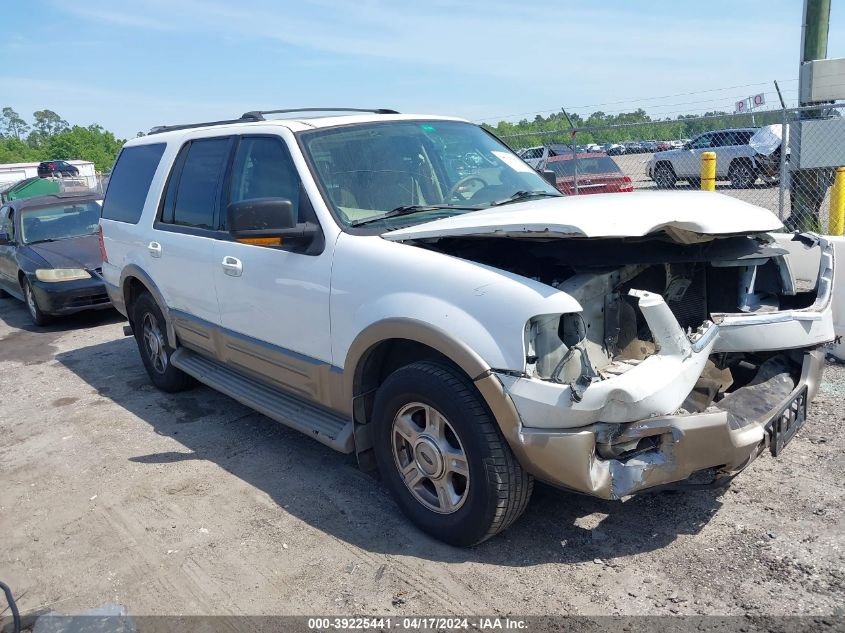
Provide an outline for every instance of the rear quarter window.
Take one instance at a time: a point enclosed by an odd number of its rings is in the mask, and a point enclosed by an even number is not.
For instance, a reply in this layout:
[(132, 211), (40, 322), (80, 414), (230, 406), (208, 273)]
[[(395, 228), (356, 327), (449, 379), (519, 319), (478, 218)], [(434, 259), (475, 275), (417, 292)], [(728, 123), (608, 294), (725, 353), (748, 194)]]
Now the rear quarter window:
[(118, 157), (111, 175), (103, 204), (102, 217), (106, 219), (136, 224), (140, 219), (151, 182), (166, 147), (165, 143), (140, 145), (124, 148)]

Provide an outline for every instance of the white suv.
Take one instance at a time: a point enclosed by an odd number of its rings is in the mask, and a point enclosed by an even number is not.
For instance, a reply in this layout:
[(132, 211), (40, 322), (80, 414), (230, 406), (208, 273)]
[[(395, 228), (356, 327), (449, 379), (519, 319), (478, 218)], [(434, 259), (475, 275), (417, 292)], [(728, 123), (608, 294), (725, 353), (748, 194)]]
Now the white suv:
[(478, 544), (513, 523), (528, 504), (534, 479), (611, 500), (657, 486), (725, 482), (768, 448), (776, 456), (803, 423), (824, 363), (818, 347), (832, 338), (833, 250), (817, 236), (773, 235), (781, 223), (768, 211), (716, 193), (690, 192), (564, 197), (497, 139), (477, 125), (451, 118), (377, 112), (266, 120), (262, 112), (233, 121), (163, 128), (126, 143), (114, 166), (100, 222), (104, 275), (112, 301), (128, 318), (150, 379), (165, 392), (186, 389), (198, 380), (342, 452), (355, 452), (363, 470), (378, 470), (401, 509), (423, 530), (451, 544)]
[(716, 180), (729, 180), (733, 188), (751, 188), (759, 178), (769, 183), (778, 179), (780, 166), (781, 125), (770, 125), (760, 128), (742, 128), (718, 130), (702, 134), (690, 141), (679, 145), (674, 140), (672, 149), (655, 153), (646, 165), (646, 175), (655, 181), (658, 188), (672, 188), (678, 180), (685, 180), (695, 188), (700, 187), (701, 157), (704, 152), (716, 153)]

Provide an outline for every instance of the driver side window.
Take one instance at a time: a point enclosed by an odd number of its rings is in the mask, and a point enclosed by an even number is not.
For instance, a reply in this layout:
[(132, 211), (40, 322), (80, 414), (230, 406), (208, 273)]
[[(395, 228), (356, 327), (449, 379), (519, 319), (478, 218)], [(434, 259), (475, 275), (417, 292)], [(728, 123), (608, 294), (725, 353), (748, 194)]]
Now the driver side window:
[(7, 233), (9, 241), (14, 241), (15, 234), (14, 227), (14, 216), (12, 208), (7, 206), (0, 209), (0, 233)]
[(301, 183), (298, 173), (285, 144), (278, 138), (245, 136), (240, 139), (233, 166), (228, 203), (259, 198), (285, 198), (292, 202), (295, 218), (299, 218), (299, 202)]

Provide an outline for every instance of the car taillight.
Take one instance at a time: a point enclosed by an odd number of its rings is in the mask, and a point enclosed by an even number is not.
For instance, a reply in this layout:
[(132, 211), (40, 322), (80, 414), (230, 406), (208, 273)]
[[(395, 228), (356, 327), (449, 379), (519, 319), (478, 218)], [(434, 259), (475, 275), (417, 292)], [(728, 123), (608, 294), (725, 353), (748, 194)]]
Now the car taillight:
[(101, 224), (98, 228), (98, 238), (100, 255), (103, 262), (108, 262), (108, 258), (104, 242), (102, 227)]
[(631, 178), (628, 176), (624, 176), (623, 181), (620, 185), (619, 190), (621, 192), (633, 192), (633, 186)]

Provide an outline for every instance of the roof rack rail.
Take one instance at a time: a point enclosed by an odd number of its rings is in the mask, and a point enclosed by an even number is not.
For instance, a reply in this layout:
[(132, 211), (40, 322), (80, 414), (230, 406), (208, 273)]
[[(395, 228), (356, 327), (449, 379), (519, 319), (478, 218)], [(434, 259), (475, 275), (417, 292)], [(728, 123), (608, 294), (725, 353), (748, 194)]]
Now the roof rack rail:
[(264, 115), (271, 114), (279, 114), (305, 112), (356, 112), (382, 114), (400, 114), (396, 110), (381, 108), (374, 109), (362, 108), (328, 107), (322, 108), (308, 107), (310, 108), (279, 109), (260, 111), (253, 111), (247, 112), (242, 115), (242, 119), (247, 117), (251, 120), (265, 120)]
[(259, 118), (247, 116), (250, 113), (247, 113), (238, 119), (212, 121), (188, 124), (166, 125), (162, 125), (151, 128), (148, 134), (150, 135), (177, 130), (189, 129), (194, 128), (239, 123), (260, 121), (264, 118)]
[(275, 114), (305, 112), (359, 112), (381, 114), (399, 114), (398, 111), (383, 108), (375, 109), (347, 108), (330, 108), (308, 108), (282, 109), (246, 112), (239, 119), (222, 120), (189, 124), (167, 125), (162, 125), (151, 128), (148, 134), (151, 135), (171, 131), (195, 128), (238, 123), (264, 121), (266, 114)]

